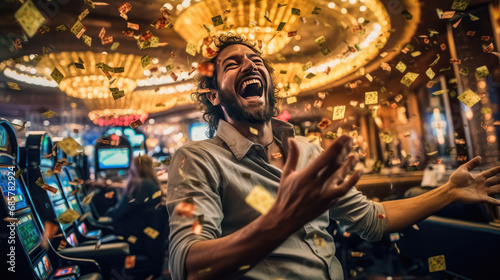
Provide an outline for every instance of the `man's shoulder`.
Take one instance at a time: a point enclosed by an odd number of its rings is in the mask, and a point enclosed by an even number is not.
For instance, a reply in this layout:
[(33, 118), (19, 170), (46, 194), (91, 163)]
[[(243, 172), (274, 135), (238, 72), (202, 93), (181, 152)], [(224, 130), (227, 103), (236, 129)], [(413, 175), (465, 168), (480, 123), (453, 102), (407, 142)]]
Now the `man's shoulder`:
[(218, 137), (214, 137), (214, 138), (197, 141), (193, 141), (185, 143), (184, 145), (177, 150), (176, 154), (183, 153), (191, 153), (203, 155), (208, 155), (213, 153), (215, 148), (217, 147), (221, 147), (222, 146), (222, 142)]
[(294, 140), (295, 139), (298, 142), (304, 144), (312, 144), (309, 139), (304, 136), (302, 136), (298, 135), (300, 136), (295, 136)]
[(309, 162), (317, 157), (323, 150), (320, 146), (312, 142), (307, 138), (303, 136), (296, 136), (295, 139), (296, 142), (300, 152), (299, 157), (298, 166), (297, 170), (301, 168), (306, 166)]
[(197, 149), (207, 147), (211, 147), (214, 145), (220, 145), (218, 144), (222, 141), (217, 137), (213, 137), (208, 139), (196, 141), (191, 141), (186, 143), (181, 147), (191, 149)]
[(295, 139), (299, 147), (299, 149), (309, 149), (318, 150), (322, 150), (322, 148), (316, 144), (314, 143), (309, 139), (303, 136), (295, 136), (294, 140)]

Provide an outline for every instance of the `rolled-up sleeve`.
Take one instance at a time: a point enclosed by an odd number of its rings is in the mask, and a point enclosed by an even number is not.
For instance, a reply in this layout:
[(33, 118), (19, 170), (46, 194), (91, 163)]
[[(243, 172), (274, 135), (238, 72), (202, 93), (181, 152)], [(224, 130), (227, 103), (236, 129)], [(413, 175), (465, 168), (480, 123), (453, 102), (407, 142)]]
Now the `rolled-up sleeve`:
[[(377, 241), (381, 239), (387, 227), (387, 220), (385, 217), (385, 212), (383, 204), (368, 200), (363, 194), (354, 188), (353, 188), (337, 201), (329, 210), (330, 218), (338, 221), (341, 225), (346, 226), (346, 231), (352, 233), (356, 233), (362, 238), (369, 241)], [(384, 214), (381, 216), (378, 214)]]
[[(202, 155), (203, 151), (187, 147), (183, 147), (177, 151), (172, 160), (169, 170), (169, 181), (167, 191), (167, 208), (170, 218), (169, 255), (169, 266), (173, 279), (186, 279), (186, 273), (185, 264), (188, 252), (191, 246), (197, 242), (205, 240), (215, 239), (221, 237), (221, 222), (223, 218), (222, 206), (218, 187), (220, 182), (219, 175), (213, 163), (207, 155)], [(204, 224), (200, 235), (196, 235), (192, 229), (193, 219), (188, 218), (175, 214), (176, 205), (189, 197), (193, 198), (195, 206), (194, 217), (200, 215), (204, 215)]]

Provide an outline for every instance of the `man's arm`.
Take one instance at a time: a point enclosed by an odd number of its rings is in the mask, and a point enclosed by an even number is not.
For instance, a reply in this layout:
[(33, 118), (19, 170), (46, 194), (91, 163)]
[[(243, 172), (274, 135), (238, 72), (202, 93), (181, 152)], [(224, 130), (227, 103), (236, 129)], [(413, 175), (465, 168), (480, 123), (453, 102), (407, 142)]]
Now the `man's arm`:
[(350, 178), (346, 179), (347, 174), (353, 169), (358, 159), (354, 156), (346, 157), (352, 149), (352, 140), (348, 137), (340, 137), (321, 155), (304, 169), (296, 171), (297, 162), (299, 157), (298, 147), (294, 140), (289, 141), (290, 152), (285, 165), (275, 202), (267, 214), (261, 216), (240, 230), (221, 238), (216, 239), (199, 241), (193, 244), (188, 251), (185, 266), (188, 279), (231, 279), (246, 272), (240, 268), (250, 265), (252, 267), (268, 255), (292, 234), (306, 223), (323, 213), (342, 196), (353, 187), (362, 174), (358, 169)]
[(500, 193), (500, 166), (492, 168), (475, 175), (470, 174), (471, 170), (480, 165), (481, 161), (481, 157), (476, 157), (458, 168), (451, 176), (448, 182), (444, 185), (419, 196), (407, 199), (382, 202), (386, 212), (388, 221), (387, 232), (394, 232), (419, 221), (448, 205), (455, 202), (466, 203), (478, 203), (483, 202), (500, 205), (500, 200), (492, 198), (488, 195)]
[(187, 256), (186, 267), (188, 275), (188, 279), (231, 279), (246, 272), (269, 254), (291, 235), (297, 226), (281, 222), (282, 217), (280, 217), (278, 211), (271, 211), (267, 214), (261, 216), (243, 228), (231, 234), (221, 238), (203, 241), (198, 242), (191, 246)]

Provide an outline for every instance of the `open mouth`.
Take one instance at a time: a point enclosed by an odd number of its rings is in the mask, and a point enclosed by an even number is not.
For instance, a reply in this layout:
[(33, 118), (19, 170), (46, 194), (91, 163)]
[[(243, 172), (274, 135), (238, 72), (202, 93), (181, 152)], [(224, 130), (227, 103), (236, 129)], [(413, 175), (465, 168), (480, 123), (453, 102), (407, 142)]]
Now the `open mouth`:
[(239, 92), (240, 96), (241, 96), (246, 99), (246, 98), (257, 97), (261, 97), (263, 93), (263, 87), (261, 81), (258, 79), (250, 79), (245, 81), (241, 84)]

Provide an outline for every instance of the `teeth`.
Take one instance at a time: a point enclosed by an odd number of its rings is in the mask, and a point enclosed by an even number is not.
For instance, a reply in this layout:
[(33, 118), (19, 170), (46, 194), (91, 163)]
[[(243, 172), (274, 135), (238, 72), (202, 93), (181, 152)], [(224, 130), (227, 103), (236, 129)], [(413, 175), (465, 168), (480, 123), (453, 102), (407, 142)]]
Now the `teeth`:
[(257, 79), (250, 79), (252, 80), (248, 80), (244, 82), (242, 86), (242, 91), (241, 89), (242, 93), (248, 85), (254, 83), (259, 83), (259, 85), (261, 85), (260, 81)]

